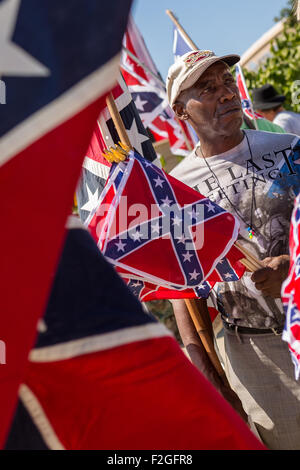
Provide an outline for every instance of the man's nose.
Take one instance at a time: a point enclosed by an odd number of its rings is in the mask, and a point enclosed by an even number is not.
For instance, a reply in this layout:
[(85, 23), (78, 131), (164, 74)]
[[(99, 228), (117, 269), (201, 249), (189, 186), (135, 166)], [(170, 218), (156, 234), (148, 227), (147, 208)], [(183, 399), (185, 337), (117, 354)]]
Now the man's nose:
[(219, 98), (221, 103), (232, 100), (236, 95), (235, 91), (231, 88), (225, 85), (224, 85), (220, 91), (220, 98)]

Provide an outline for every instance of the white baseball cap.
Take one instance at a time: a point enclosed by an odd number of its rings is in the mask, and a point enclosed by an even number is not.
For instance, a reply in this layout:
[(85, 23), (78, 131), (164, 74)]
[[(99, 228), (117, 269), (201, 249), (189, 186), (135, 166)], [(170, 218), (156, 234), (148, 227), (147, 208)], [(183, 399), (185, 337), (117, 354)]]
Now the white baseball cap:
[(167, 93), (170, 106), (172, 107), (181, 92), (191, 87), (212, 64), (218, 61), (222, 61), (231, 66), (238, 62), (240, 59), (240, 55), (234, 55), (216, 56), (214, 52), (207, 50), (199, 50), (195, 51), (191, 51), (179, 57), (173, 65), (169, 69), (166, 84)]

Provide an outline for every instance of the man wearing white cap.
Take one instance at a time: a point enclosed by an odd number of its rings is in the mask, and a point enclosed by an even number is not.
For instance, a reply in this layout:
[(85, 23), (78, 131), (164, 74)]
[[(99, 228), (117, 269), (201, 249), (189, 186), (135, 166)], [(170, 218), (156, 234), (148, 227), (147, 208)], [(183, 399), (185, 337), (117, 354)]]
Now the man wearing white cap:
[[(190, 155), (174, 168), (171, 174), (216, 202), (237, 217), (240, 222), (240, 242), (258, 258), (263, 260), (265, 267), (252, 274), (247, 272), (239, 282), (219, 283), (213, 294), (224, 323), (225, 349), (224, 365), (230, 384), (241, 400), (244, 408), (266, 446), (272, 449), (300, 449), (300, 387), (294, 378), (294, 371), (287, 344), (281, 339), (285, 318), (280, 297), (281, 285), (287, 275), (289, 266), (288, 247), (290, 218), (294, 199), (300, 188), (299, 167), (299, 137), (291, 134), (279, 134), (250, 130), (241, 130), (243, 113), (238, 89), (229, 68), (240, 60), (238, 55), (217, 56), (211, 51), (192, 51), (179, 58), (169, 70), (167, 81), (167, 91), (170, 104), (179, 119), (185, 120), (192, 125), (199, 138), (199, 143)], [(190, 321), (183, 301), (173, 301), (174, 311), (184, 344), (195, 346), (193, 362), (201, 363), (201, 350), (199, 340)], [(206, 375), (211, 378), (211, 374), (205, 370)]]

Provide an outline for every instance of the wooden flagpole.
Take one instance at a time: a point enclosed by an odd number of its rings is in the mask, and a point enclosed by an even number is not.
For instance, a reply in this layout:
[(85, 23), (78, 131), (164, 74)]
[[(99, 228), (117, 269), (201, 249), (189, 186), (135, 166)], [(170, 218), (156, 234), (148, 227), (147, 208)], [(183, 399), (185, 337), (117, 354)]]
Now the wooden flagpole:
[[(199, 48), (196, 45), (188, 35), (175, 16), (171, 10), (166, 10), (166, 13), (171, 19), (178, 29), (182, 34), (191, 48), (191, 49), (196, 50)], [(192, 151), (192, 148), (187, 136), (186, 135), (184, 130), (183, 130), (177, 117), (176, 118), (176, 119), (178, 123), (179, 124), (184, 137), (185, 143), (189, 151)]]
[(166, 14), (167, 14), (178, 29), (187, 42), (193, 51), (194, 50), (198, 50), (199, 48), (197, 46), (186, 32), (175, 16), (171, 10), (166, 10)]
[(121, 117), (114, 100), (112, 93), (110, 92), (107, 97), (106, 99), (106, 103), (116, 129), (119, 136), (121, 142), (131, 148), (132, 148), (132, 146), (125, 127)]

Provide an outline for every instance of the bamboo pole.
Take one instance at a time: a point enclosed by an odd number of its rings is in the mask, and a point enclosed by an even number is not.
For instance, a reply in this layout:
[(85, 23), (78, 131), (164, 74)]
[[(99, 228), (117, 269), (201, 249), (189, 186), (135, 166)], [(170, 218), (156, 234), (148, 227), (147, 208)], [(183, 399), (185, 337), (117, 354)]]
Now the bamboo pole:
[(171, 10), (166, 10), (166, 14), (167, 14), (186, 40), (192, 50), (198, 50), (198, 48), (197, 46), (186, 32), (177, 19)]

